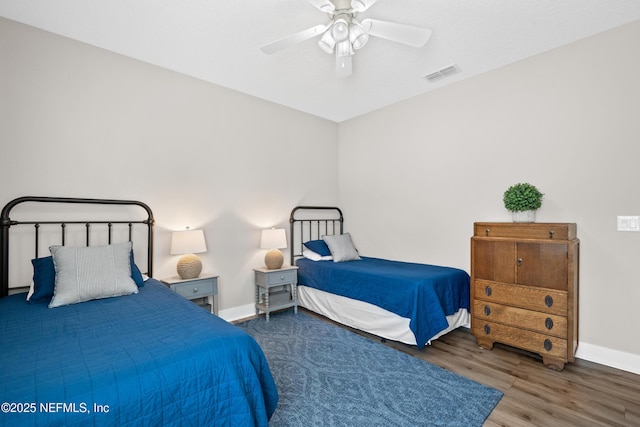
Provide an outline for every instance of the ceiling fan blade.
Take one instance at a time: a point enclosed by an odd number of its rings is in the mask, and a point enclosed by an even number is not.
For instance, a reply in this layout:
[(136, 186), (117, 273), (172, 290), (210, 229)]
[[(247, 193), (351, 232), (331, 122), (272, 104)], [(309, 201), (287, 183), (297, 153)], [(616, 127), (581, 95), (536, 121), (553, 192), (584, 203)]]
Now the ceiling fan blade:
[(284, 49), (312, 38), (325, 32), (329, 26), (321, 24), (307, 29), (284, 37), (273, 41), (262, 46), (260, 48), (265, 54), (272, 54)]
[(335, 6), (331, 1), (327, 0), (308, 0), (312, 5), (318, 9), (323, 12), (329, 13), (335, 10)]
[(429, 39), (432, 33), (429, 29), (391, 22), (372, 19), (364, 19), (361, 23), (366, 32), (370, 35), (414, 47), (418, 48), (423, 46)]
[(374, 4), (378, 1), (376, 0), (352, 0), (351, 3), (352, 9), (357, 12), (362, 12), (368, 9)]

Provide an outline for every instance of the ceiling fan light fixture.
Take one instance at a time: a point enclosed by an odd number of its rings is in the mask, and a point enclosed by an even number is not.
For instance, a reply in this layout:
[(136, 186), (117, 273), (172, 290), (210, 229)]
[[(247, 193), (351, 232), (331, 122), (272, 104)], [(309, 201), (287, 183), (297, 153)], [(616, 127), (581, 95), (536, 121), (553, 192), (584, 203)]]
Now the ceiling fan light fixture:
[(336, 44), (336, 40), (332, 37), (331, 30), (327, 30), (322, 37), (318, 42), (319, 47), (325, 52), (329, 54), (331, 54), (334, 52), (334, 48)]
[(343, 42), (349, 38), (349, 25), (347, 21), (343, 18), (339, 18), (335, 20), (335, 21), (331, 29), (331, 34), (336, 42)]
[(349, 38), (354, 50), (357, 50), (361, 48), (368, 42), (369, 36), (364, 30), (358, 23), (354, 21), (350, 28)]

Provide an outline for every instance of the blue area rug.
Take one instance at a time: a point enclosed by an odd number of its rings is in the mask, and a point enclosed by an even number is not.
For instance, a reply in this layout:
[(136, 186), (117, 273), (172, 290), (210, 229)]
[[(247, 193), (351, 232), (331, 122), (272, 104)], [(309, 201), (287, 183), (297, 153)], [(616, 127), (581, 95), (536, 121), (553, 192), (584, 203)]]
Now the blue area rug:
[(502, 397), (501, 392), (458, 375), (324, 321), (302, 313), (294, 314), (290, 311), (271, 314), (269, 323), (263, 317), (237, 324), (256, 339), (266, 355), (279, 392), (278, 407), (270, 422), (270, 426), (385, 426), (481, 426)]

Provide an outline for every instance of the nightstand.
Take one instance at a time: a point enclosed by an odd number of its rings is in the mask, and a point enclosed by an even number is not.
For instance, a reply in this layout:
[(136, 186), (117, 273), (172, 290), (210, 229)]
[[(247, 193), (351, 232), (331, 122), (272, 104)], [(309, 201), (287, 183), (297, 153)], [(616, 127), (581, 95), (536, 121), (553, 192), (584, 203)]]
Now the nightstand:
[(256, 316), (261, 311), (265, 312), (266, 320), (269, 321), (270, 312), (287, 308), (292, 307), (297, 315), (297, 273), (298, 267), (292, 266), (277, 269), (255, 268), (255, 302)]
[(199, 303), (198, 305), (209, 309), (214, 314), (218, 315), (218, 301), (217, 297), (218, 289), (218, 276), (203, 274), (199, 277), (194, 279), (182, 279), (177, 276), (160, 280), (164, 283), (172, 290), (185, 298), (190, 300), (207, 299), (207, 303)]

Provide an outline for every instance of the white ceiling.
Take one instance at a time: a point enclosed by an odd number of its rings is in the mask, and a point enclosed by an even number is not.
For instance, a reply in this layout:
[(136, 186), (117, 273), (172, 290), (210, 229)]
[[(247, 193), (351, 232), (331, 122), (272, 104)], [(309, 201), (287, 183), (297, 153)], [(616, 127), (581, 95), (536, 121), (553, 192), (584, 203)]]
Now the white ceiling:
[[(358, 17), (379, 19), (430, 28), (434, 34), (424, 47), (417, 49), (372, 37), (366, 46), (354, 54), (352, 76), (341, 80), (334, 75), (335, 58), (319, 50), (315, 38), (273, 55), (265, 55), (258, 47), (270, 41), (321, 23), (328, 23), (329, 17), (303, 0), (0, 0), (0, 16), (36, 27), (118, 53), (334, 121), (340, 122), (406, 99), (627, 23), (640, 19), (640, 0), (380, 0)], [(455, 63), (457, 72), (433, 82), (426, 80), (422, 76)]]

